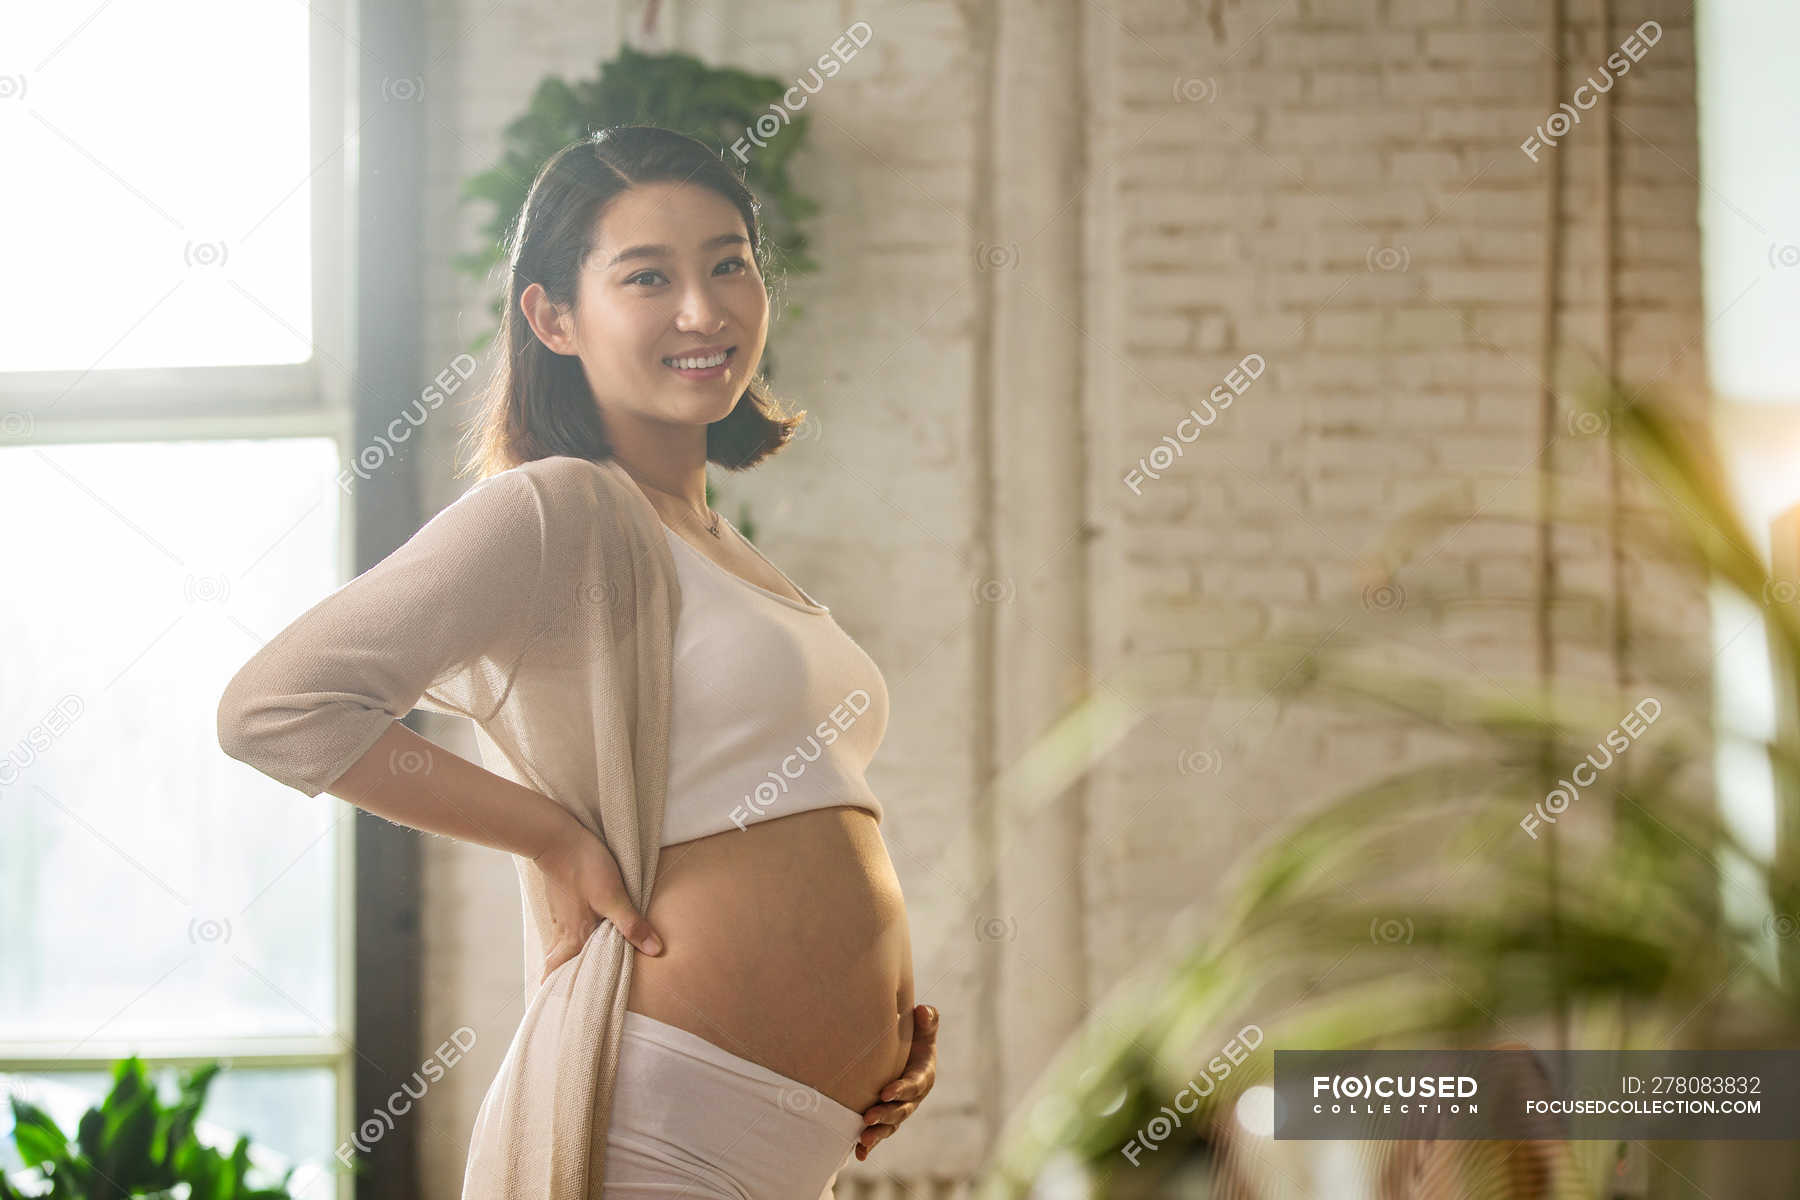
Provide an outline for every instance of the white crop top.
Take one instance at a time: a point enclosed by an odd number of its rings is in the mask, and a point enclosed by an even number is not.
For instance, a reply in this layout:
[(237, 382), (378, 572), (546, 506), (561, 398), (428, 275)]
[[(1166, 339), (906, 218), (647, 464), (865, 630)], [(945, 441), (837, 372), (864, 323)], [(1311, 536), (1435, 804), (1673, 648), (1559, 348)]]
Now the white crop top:
[[(675, 630), (667, 791), (661, 841), (662, 847), (809, 810), (841, 805), (863, 808), (880, 821), (883, 809), (865, 780), (865, 770), (883, 738), (888, 717), (888, 692), (877, 665), (812, 596), (788, 580), (806, 603), (756, 585), (712, 561), (665, 525), (678, 574), (682, 602)], [(787, 576), (721, 516), (728, 531), (786, 580)]]

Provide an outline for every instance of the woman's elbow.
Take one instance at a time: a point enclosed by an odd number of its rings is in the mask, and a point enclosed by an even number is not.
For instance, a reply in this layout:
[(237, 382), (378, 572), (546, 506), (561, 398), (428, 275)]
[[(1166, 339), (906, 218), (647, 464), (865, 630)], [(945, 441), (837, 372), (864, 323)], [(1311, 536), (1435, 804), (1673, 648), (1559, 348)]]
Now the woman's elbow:
[(232, 680), (220, 696), (216, 713), (216, 734), (220, 748), (229, 757), (252, 766), (260, 767), (264, 737), (270, 706), (266, 696), (245, 684), (242, 674)]
[(325, 791), (394, 723), (393, 706), (375, 697), (301, 685), (290, 679), (284, 688), (273, 688), (240, 675), (222, 693), (216, 711), (216, 736), (224, 754), (311, 798)]
[(216, 734), (219, 746), (226, 755), (268, 776), (287, 782), (291, 775), (292, 742), (299, 713), (293, 696), (271, 688), (247, 671), (241, 671), (222, 692), (216, 710)]

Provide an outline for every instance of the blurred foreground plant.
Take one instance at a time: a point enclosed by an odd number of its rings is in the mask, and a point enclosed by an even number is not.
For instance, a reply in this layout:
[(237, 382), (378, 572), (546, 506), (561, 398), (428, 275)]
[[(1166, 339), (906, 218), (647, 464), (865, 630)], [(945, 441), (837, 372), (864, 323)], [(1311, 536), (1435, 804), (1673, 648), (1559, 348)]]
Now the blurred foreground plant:
[[(1655, 682), (1622, 683), (1457, 670), (1431, 625), (1471, 598), (1378, 574), (1378, 637), (1350, 627), (1365, 611), (1334, 614), (1297, 638), (1245, 648), (1246, 678), (1289, 703), (1309, 699), (1408, 719), (1433, 732), (1444, 753), (1349, 791), (1275, 830), (1232, 880), (1221, 915), (1177, 919), (1163, 953), (1105, 997), (1013, 1112), (976, 1194), (1250, 1197), (1371, 1194), (1346, 1179), (1321, 1192), (1301, 1158), (1306, 1143), (1273, 1139), (1272, 1050), (1383, 1048), (1685, 1049), (1800, 1045), (1800, 988), (1794, 968), (1797, 861), (1792, 841), (1778, 841), (1773, 856), (1750, 845), (1720, 816), (1709, 787), (1715, 745), (1766, 766), (1777, 787), (1777, 828), (1785, 835), (1800, 817), (1792, 727), (1766, 737), (1714, 717), (1709, 656), (1690, 653), (1706, 627), (1656, 628), (1657, 600), (1638, 606), (1628, 644), (1603, 627), (1581, 638), (1558, 629), (1557, 658), (1651, 665)], [(1589, 389), (1589, 410), (1616, 438), (1614, 469), (1642, 472), (1659, 504), (1638, 514), (1561, 484), (1548, 514), (1530, 476), (1478, 505), (1427, 505), (1388, 531), (1388, 566), (1478, 519), (1566, 531), (1599, 527), (1634, 560), (1725, 587), (1764, 613), (1777, 695), (1792, 698), (1800, 675), (1800, 623), (1739, 517), (1707, 433), (1608, 380)], [(1377, 1197), (1604, 1197), (1614, 1142), (1480, 1142), (1424, 1139), (1350, 1143)], [(1556, 588), (1556, 600), (1590, 612), (1613, 612), (1622, 598)], [(1436, 643), (1413, 667), (1399, 636), (1410, 628)], [(1605, 742), (1636, 707), (1637, 740)], [(1592, 783), (1575, 789), (1568, 777), (1591, 754)], [(1665, 1163), (1693, 1144), (1660, 1143)]]

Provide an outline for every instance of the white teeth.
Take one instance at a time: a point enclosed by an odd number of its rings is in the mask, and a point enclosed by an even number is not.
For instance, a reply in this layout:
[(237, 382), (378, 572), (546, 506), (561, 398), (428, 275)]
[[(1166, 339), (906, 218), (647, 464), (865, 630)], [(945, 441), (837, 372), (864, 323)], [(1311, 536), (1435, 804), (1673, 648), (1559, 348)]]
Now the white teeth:
[(686, 358), (664, 359), (664, 362), (683, 369), (704, 369), (719, 365), (726, 361), (729, 351), (706, 358)]

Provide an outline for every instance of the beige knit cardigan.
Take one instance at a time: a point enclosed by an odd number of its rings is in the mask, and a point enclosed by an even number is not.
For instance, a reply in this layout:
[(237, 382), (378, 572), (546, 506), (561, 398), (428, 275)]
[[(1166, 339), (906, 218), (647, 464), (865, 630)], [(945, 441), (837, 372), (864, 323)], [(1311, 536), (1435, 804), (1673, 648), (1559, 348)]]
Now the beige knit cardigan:
[[(666, 789), (673, 636), (681, 602), (675, 566), (661, 520), (631, 477), (615, 461), (553, 455), (484, 478), (436, 515), (393, 553), (301, 614), (240, 669), (220, 699), (217, 733), (224, 752), (312, 798), (343, 774), (393, 723), (415, 707), (472, 718), (484, 767), (561, 803), (610, 848), (636, 911), (647, 912), (657, 864)], [(635, 949), (606, 919), (575, 956), (537, 986), (546, 945), (553, 943), (543, 875), (530, 860), (515, 855), (524, 912), (527, 1007), (475, 1121), (463, 1188), (464, 1200), (586, 1200), (600, 1196), (607, 1131)]]

